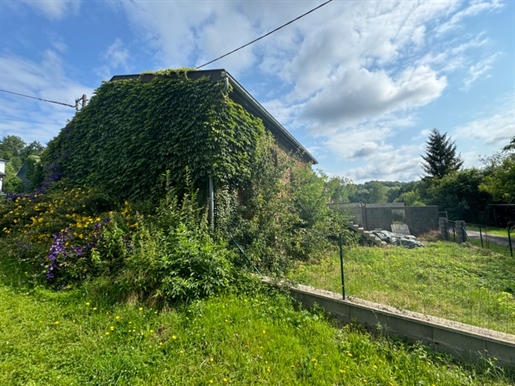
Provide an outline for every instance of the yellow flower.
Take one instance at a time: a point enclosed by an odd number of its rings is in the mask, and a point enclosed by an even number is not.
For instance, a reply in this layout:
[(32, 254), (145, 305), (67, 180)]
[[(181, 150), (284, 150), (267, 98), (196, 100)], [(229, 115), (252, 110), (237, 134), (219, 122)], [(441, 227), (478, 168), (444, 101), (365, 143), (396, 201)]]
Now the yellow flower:
[(150, 332), (152, 335), (154, 332), (154, 330), (151, 329)]
[(140, 306), (139, 311), (143, 311), (143, 308), (141, 307)]
[(110, 333), (109, 332), (105, 332), (105, 335), (109, 335)]
[(98, 309), (95, 307), (94, 306), (93, 311), (96, 311)]
[(263, 329), (262, 334), (266, 334), (266, 331), (264, 330)]
[(176, 338), (176, 336), (174, 335), (172, 335), (172, 339), (175, 340)]
[(180, 350), (180, 354), (184, 354), (184, 350)]
[(212, 357), (209, 359), (211, 363), (212, 361), (213, 363), (214, 359)]
[(114, 330), (114, 326), (110, 326), (110, 330), (113, 331)]
[(59, 324), (59, 321), (55, 321), (54, 324), (57, 325)]
[(120, 316), (116, 316), (115, 318), (116, 320), (120, 319)]

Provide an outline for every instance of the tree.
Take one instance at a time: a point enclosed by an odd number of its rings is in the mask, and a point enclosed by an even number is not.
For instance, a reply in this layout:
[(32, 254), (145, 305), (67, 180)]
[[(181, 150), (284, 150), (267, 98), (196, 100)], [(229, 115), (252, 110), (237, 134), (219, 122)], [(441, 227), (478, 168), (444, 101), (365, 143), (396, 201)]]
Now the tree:
[(426, 155), (421, 157), (424, 161), (422, 166), (427, 175), (426, 177), (440, 179), (449, 173), (459, 171), (463, 164), (461, 156), (456, 154), (456, 147), (455, 142), (448, 137), (446, 133), (442, 134), (436, 129), (433, 129), (426, 144)]
[(434, 180), (429, 189), (430, 197), (431, 195), (430, 204), (435, 204), (439, 206), (440, 210), (447, 211), (451, 220), (462, 220), (472, 223), (477, 223), (482, 220), (481, 214), (485, 209), (487, 205), (491, 203), (492, 197), (488, 192), (480, 190), (479, 186), (485, 180), (485, 171), (472, 168), (450, 173), (440, 179)]
[(484, 178), (480, 186), (479, 187), (481, 191), (486, 192), (492, 195), (495, 201), (506, 203), (515, 203), (515, 151), (515, 137), (513, 137), (509, 145), (505, 146), (501, 152), (495, 154), (485, 160), (487, 170), (489, 170), (490, 174)]

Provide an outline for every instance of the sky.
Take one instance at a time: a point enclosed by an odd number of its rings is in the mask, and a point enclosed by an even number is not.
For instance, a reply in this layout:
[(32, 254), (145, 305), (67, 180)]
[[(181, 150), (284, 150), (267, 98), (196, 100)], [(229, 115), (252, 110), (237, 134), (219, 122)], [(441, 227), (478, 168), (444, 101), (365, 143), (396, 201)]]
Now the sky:
[[(316, 167), (329, 175), (349, 178), (356, 183), (374, 180), (407, 182), (420, 179), (423, 174), (421, 163), (430, 131), (435, 128), (451, 137), (467, 168), (482, 167), (480, 158), (500, 151), (515, 134), (515, 2), (491, 0), (459, 1), (358, 1), (334, 0), (266, 38), (202, 69), (225, 69), (289, 131), (318, 161)], [(72, 105), (85, 93), (89, 99), (98, 87), (114, 75), (132, 74), (169, 68), (197, 67), (246, 43), (297, 17), (324, 2), (307, 0), (196, 0), (183, 1), (92, 0), (1, 0), (0, 5), (0, 89)], [(75, 114), (75, 108), (26, 98), (0, 91), (0, 137), (18, 135), (26, 142), (38, 141), (46, 145)]]

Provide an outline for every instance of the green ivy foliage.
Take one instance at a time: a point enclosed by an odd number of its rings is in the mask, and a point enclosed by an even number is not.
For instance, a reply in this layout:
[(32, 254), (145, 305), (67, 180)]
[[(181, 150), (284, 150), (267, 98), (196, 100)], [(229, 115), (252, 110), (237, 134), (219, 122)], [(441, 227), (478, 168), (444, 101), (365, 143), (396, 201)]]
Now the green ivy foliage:
[(160, 183), (160, 177), (169, 169), (172, 181), (180, 193), (184, 189), (186, 168), (188, 168), (194, 188), (206, 191), (210, 174), (218, 185), (238, 187), (251, 176), (251, 165), (255, 162), (257, 142), (264, 136), (265, 130), (261, 120), (250, 115), (242, 107), (231, 100), (225, 89), (225, 81), (213, 82), (206, 78), (192, 80), (169, 71), (160, 73), (148, 83), (139, 78), (106, 82), (97, 89), (88, 106), (79, 112), (57, 137), (50, 142), (42, 160), (45, 165), (57, 165), (66, 183), (72, 186), (95, 186), (114, 198), (138, 200), (151, 198), (157, 200), (164, 196), (164, 185)]

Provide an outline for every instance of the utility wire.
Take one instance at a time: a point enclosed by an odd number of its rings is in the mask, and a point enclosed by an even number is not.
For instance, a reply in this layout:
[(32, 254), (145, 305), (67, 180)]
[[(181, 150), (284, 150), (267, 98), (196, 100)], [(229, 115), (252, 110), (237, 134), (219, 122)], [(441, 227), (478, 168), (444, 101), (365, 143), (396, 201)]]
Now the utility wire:
[(23, 94), (6, 90), (2, 89), (0, 89), (1, 92), (5, 92), (7, 93), (16, 95), (24, 97), (38, 100), (46, 102), (51, 103), (62, 105), (69, 107), (76, 108), (76, 106), (68, 104), (61, 102), (44, 99), (36, 97)]
[(297, 17), (267, 33), (241, 46), (219, 57), (197, 67), (196, 68), (197, 70), (203, 67), (221, 59), (234, 53), (260, 40), (291, 24), (296, 21), (311, 13), (333, 1), (334, 0), (329, 0), (325, 2), (303, 14)]
[(19, 119), (8, 118), (0, 117), (0, 120), (15, 121), (20, 122), (24, 122), (40, 124), (47, 124), (60, 125), (60, 123), (56, 122), (42, 122), (34, 121)]

